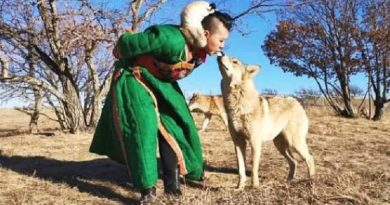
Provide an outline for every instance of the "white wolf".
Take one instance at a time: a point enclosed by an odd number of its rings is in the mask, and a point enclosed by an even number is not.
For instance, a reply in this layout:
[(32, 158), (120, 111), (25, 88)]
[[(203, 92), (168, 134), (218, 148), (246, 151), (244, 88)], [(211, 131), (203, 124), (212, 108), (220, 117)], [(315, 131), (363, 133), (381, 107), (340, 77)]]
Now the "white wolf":
[(288, 176), (288, 181), (294, 178), (296, 171), (297, 162), (291, 151), (296, 151), (305, 161), (307, 165), (310, 177), (314, 177), (314, 160), (308, 149), (306, 138), (308, 131), (308, 118), (303, 108), (298, 101), (293, 98), (273, 97), (268, 98), (260, 97), (256, 89), (252, 78), (257, 74), (260, 68), (257, 66), (248, 66), (243, 64), (237, 59), (226, 56), (218, 57), (219, 69), (222, 75), (221, 85), (225, 108), (227, 113), (229, 125), (229, 130), (235, 146), (239, 171), (239, 180), (237, 188), (241, 189), (245, 187), (246, 178), (245, 171), (245, 156), (246, 144), (248, 141), (251, 147), (253, 160), (252, 171), (252, 186), (255, 188), (259, 186), (258, 173), (261, 151), (262, 142), (272, 140), (278, 150), (287, 160), (290, 168)]

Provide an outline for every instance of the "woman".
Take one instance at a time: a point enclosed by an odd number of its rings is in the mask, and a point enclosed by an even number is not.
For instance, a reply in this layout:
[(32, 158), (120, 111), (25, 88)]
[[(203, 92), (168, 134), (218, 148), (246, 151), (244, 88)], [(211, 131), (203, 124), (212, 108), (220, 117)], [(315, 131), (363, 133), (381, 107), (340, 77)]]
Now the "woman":
[[(165, 194), (181, 195), (180, 189), (179, 174), (191, 180), (201, 180), (203, 175), (203, 158), (199, 136), (195, 124), (184, 97), (176, 81), (186, 76), (205, 61), (207, 54), (212, 55), (221, 51), (228, 36), (232, 21), (229, 15), (214, 10), (216, 6), (204, 3), (199, 5), (209, 14), (201, 19), (202, 31), (199, 36), (198, 29), (193, 29), (182, 21), (182, 26), (170, 25), (159, 25), (150, 27), (143, 32), (135, 34), (125, 33), (120, 37), (114, 50), (114, 54), (118, 59), (115, 63), (115, 69), (111, 89), (107, 97), (92, 143), (90, 151), (96, 153), (109, 156), (110, 158), (127, 166), (134, 186), (141, 190), (141, 200), (147, 200), (155, 196), (155, 187), (158, 177), (156, 150), (158, 143), (161, 159)], [(200, 9), (192, 3), (185, 8), (183, 12), (191, 11), (192, 8)], [(200, 47), (205, 39), (206, 44)]]

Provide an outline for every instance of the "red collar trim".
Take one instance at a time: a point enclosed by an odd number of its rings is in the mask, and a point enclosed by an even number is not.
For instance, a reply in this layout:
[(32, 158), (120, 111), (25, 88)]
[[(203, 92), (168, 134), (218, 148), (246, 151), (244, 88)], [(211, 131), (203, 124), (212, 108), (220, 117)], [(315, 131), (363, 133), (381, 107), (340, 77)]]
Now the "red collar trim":
[(205, 49), (202, 49), (198, 51), (198, 56), (204, 64), (205, 61), (206, 62), (207, 53)]

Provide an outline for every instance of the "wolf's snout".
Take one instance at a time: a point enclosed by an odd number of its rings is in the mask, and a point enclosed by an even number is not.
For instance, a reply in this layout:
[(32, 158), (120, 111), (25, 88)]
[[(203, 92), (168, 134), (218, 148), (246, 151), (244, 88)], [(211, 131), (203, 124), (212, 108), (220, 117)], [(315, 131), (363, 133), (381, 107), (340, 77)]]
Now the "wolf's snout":
[(222, 56), (217, 56), (217, 59), (218, 63), (221, 63)]
[(217, 60), (220, 64), (221, 63), (222, 57), (226, 55), (225, 54), (223, 51), (221, 51), (217, 53)]
[(225, 53), (222, 51), (218, 52), (217, 55), (218, 57), (222, 57), (225, 56)]
[(217, 57), (217, 61), (220, 68), (222, 69), (222, 68), (227, 71), (229, 70), (227, 66), (225, 65), (226, 61), (226, 58), (228, 58), (222, 51), (220, 56), (219, 54)]

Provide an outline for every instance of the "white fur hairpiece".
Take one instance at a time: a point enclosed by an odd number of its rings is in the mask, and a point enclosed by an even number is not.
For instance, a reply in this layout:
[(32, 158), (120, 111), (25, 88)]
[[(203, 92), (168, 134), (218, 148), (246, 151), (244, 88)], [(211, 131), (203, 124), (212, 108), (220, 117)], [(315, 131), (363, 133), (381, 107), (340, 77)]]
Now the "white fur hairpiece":
[(205, 1), (195, 1), (185, 6), (181, 14), (181, 24), (182, 28), (188, 31), (188, 35), (186, 36), (187, 40), (193, 47), (197, 48), (201, 48), (205, 47), (207, 43), (206, 39), (204, 35), (204, 31), (203, 27), (201, 23), (204, 18), (210, 14), (215, 13), (215, 4), (211, 4)]

